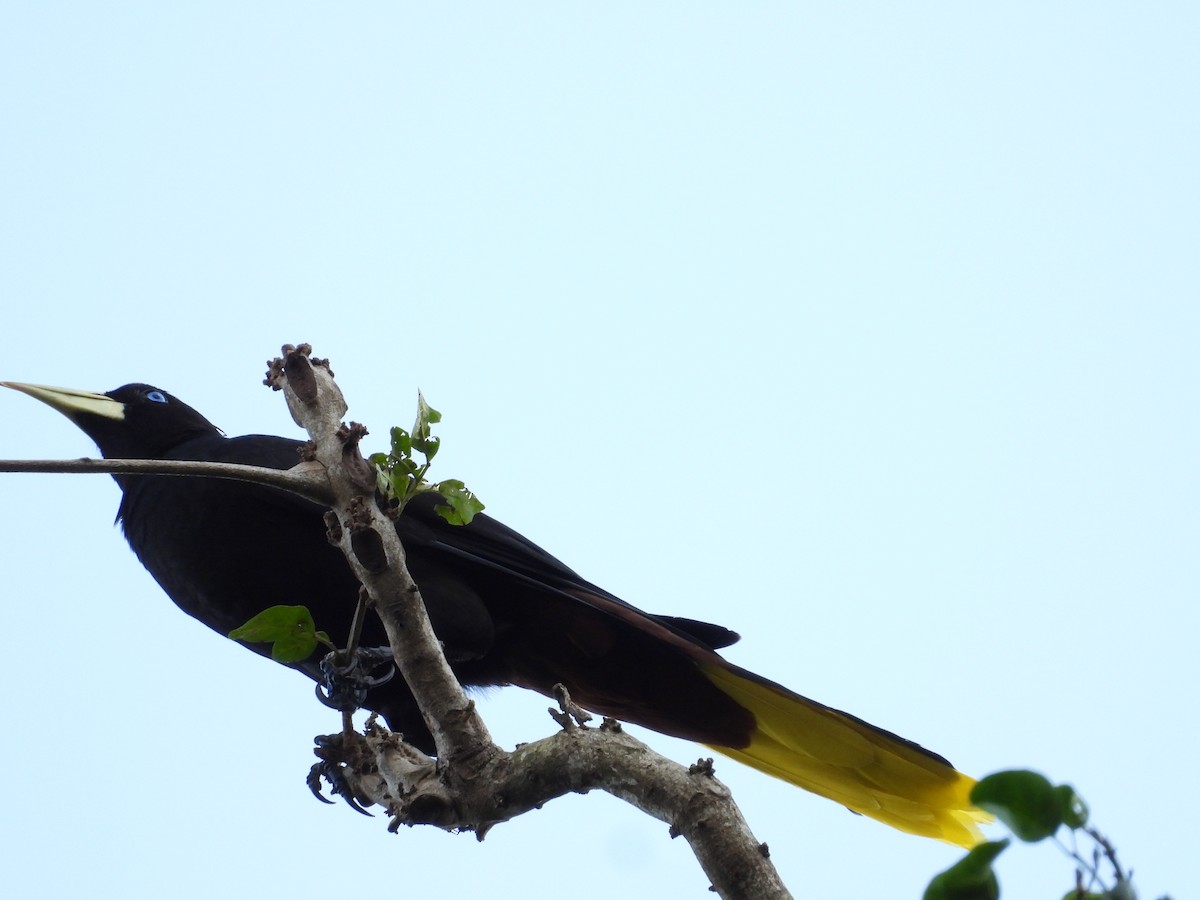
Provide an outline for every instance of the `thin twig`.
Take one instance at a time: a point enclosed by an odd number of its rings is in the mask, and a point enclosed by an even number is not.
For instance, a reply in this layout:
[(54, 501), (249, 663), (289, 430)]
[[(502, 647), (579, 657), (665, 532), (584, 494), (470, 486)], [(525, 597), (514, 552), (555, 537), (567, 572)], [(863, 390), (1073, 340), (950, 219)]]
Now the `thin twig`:
[(290, 491), (315, 502), (327, 505), (333, 499), (323, 468), (309, 463), (300, 463), (291, 469), (283, 470), (242, 464), (184, 460), (116, 459), (79, 458), (68, 460), (0, 460), (0, 473), (31, 473), (202, 476), (248, 482)]

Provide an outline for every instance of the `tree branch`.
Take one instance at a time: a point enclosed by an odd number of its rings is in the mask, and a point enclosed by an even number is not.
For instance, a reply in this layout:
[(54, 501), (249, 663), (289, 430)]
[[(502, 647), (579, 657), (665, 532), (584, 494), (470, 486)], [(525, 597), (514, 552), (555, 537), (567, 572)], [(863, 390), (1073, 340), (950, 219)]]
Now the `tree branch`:
[(364, 585), (385, 627), (399, 670), (406, 680), (433, 735), (439, 758), (448, 761), (489, 748), (500, 753), (447, 663), (430, 624), (417, 586), (406, 568), (404, 551), (393, 523), (374, 500), (376, 475), (359, 451), (358, 442), (366, 432), (360, 425), (344, 426), (341, 421), (348, 408), (328, 368), (321, 360), (309, 363), (309, 348), (284, 347), (285, 358), (273, 361), (266, 383), (283, 392), (294, 420), (307, 431), (313, 447), (312, 458), (326, 468), (334, 509), (342, 528), (335, 535), (358, 580)]
[(332, 496), (323, 467), (309, 462), (300, 462), (291, 469), (283, 470), (241, 464), (182, 460), (116, 459), (100, 459), (81, 458), (70, 460), (0, 460), (0, 473), (89, 473), (137, 475), (203, 476), (248, 482), (286, 490), (326, 506), (331, 502)]
[(344, 734), (325, 739), (322, 756), (327, 759), (333, 747), (357, 796), (388, 808), (394, 830), (402, 824), (432, 824), (445, 829), (474, 831), (481, 839), (491, 827), (567, 793), (603, 789), (670, 825), (672, 836), (684, 835), (718, 895), (729, 900), (790, 897), (761, 844), (755, 840), (726, 787), (712, 776), (711, 759), (689, 769), (660, 756), (607, 720), (599, 730), (574, 723), (575, 709), (564, 689), (559, 694), (563, 732), (507, 753), (495, 744), (447, 663), (431, 627), (418, 588), (406, 569), (404, 552), (392, 522), (375, 501), (375, 476), (358, 449), (363, 426), (341, 424), (347, 406), (325, 361), (308, 359), (312, 348), (287, 346), (270, 367), (266, 383), (283, 392), (294, 419), (310, 434), (315, 460), (327, 469), (333, 509), (342, 527), (332, 531), (386, 627), (398, 668), (409, 685), (434, 739), (439, 759), (431, 759), (371, 719), (365, 735)]

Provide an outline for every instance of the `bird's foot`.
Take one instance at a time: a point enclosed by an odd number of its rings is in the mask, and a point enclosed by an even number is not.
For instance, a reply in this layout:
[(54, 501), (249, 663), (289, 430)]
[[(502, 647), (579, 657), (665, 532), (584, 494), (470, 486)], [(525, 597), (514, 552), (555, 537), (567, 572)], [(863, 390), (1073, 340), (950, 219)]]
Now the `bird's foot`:
[(346, 651), (334, 651), (327, 654), (319, 663), (324, 680), (316, 685), (317, 698), (326, 706), (346, 712), (352, 712), (362, 707), (368, 691), (386, 683), (394, 677), (396, 671), (390, 647), (365, 648), (360, 646), (347, 659)]
[(306, 780), (309, 787), (315, 797), (325, 803), (330, 804), (334, 802), (325, 797), (322, 788), (322, 780), (329, 782), (331, 794), (342, 797), (349, 806), (358, 812), (368, 816), (372, 815), (359, 802), (357, 794), (347, 776), (353, 771), (349, 762), (344, 734), (316, 736), (314, 753), (321, 760), (312, 766)]
[(553, 693), (560, 706), (561, 712), (555, 710), (552, 708), (547, 711), (564, 730), (571, 730), (576, 727), (586, 727), (586, 723), (593, 718), (591, 714), (574, 703), (567, 688), (562, 683), (558, 683), (553, 686)]

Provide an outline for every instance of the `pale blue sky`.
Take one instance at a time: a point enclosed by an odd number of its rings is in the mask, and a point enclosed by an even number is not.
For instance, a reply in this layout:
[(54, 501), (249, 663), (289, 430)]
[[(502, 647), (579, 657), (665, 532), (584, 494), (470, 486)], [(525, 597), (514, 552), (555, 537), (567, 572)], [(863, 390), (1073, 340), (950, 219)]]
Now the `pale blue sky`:
[[(147, 380), (181, 395), (229, 432), (295, 433), (281, 401), (257, 383), (279, 343), (307, 340), (333, 361), (354, 416), (380, 435), (411, 420), (416, 386), (446, 415), (440, 473), (464, 478), (496, 514), (595, 581), (648, 610), (719, 621), (743, 633), (734, 661), (931, 746), (973, 774), (1026, 764), (1077, 784), (1149, 897), (1200, 889), (1183, 837), (1196, 780), (1197, 380), (1200, 220), (1200, 14), (1194, 4), (538, 4), (8, 4), (0, 10), (0, 378), (100, 389)], [(424, 897), (452, 877), (464, 896), (708, 896), (688, 850), (660, 825), (607, 797), (570, 798), (476, 841), (426, 830), (387, 835), (383, 822), (315, 803), (304, 788), (311, 735), (337, 728), (303, 681), (203, 629), (171, 607), (111, 527), (118, 491), (107, 478), (1, 477), (6, 682), (0, 762), (8, 783), (0, 827), (6, 896), (96, 895), (103, 888), (131, 897), (325, 896), (372, 879)], [(956, 851), (892, 831), (725, 760), (717, 765), (798, 897), (914, 897)], [(4, 397), (0, 457), (72, 457), (95, 451), (66, 420), (16, 394)], [(1060, 896), (1070, 885), (1070, 864), (1041, 847), (1001, 861), (1007, 897)], [(483, 704), (491, 728), (508, 745), (551, 732), (543, 699), (508, 691)], [(686, 763), (701, 749), (653, 736), (654, 746)]]

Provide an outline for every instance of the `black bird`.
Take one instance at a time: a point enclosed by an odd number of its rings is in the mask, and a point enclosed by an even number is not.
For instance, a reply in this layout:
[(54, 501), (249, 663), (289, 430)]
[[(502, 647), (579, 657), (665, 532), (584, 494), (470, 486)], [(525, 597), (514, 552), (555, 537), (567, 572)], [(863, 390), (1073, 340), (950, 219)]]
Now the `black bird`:
[[(821, 705), (726, 661), (714, 651), (739, 639), (726, 628), (689, 619), (646, 614), (587, 581), (525, 538), (482, 513), (466, 526), (452, 526), (432, 511), (437, 499), (426, 493), (410, 503), (395, 524), (437, 634), (460, 681), (467, 686), (516, 685), (547, 694), (560, 681), (583, 708), (692, 740), (900, 829), (970, 847), (982, 839), (975, 824), (988, 818), (967, 799), (973, 782), (935, 753), (838, 710)], [(118, 515), (128, 542), (146, 568), (181, 609), (224, 636), (270, 605), (303, 604), (339, 646), (345, 646), (358, 585), (340, 551), (327, 542), (321, 507), (280, 490), (231, 481), (195, 477), (114, 475), (123, 493)], [(129, 384), (104, 394), (5, 382), (61, 411), (93, 439), (105, 457), (221, 461), (285, 469), (297, 464), (302, 441), (260, 434), (228, 438), (205, 417), (167, 392), (147, 384)], [(370, 691), (365, 704), (416, 745), (432, 753), (432, 739), (401, 677)], [(363, 646), (387, 644), (381, 623), (373, 619), (364, 628)], [(318, 653), (295, 667), (319, 680)]]

